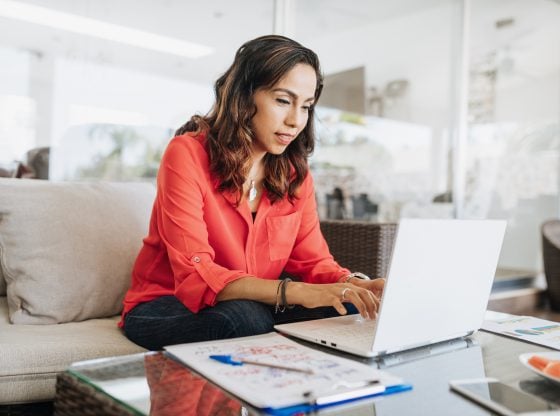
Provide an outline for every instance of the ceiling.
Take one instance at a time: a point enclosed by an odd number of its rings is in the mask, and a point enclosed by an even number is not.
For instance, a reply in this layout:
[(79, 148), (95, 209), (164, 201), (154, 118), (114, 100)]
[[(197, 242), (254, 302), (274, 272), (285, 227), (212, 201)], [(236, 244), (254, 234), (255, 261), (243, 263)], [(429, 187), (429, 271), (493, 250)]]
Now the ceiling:
[[(273, 32), (274, 0), (207, 0), (203, 2), (191, 0), (19, 0), (20, 3), (30, 4), (202, 44), (216, 49), (212, 55), (196, 59), (191, 59), (129, 46), (89, 36), (73, 34), (68, 32), (8, 18), (0, 17), (0, 45), (25, 49), (43, 57), (63, 57), (131, 68), (164, 76), (176, 77), (206, 84), (212, 82), (230, 63), (236, 49), (246, 40)], [(558, 18), (559, 4), (551, 0), (539, 0), (539, 4), (548, 7), (534, 7), (534, 0), (472, 0), (473, 21), (478, 25), (471, 28), (472, 51), (475, 56), (482, 56), (499, 50), (501, 59), (514, 58), (517, 70), (527, 65), (529, 72), (542, 71), (538, 66), (548, 66), (546, 52), (534, 47), (551, 34), (538, 29), (548, 20)], [(294, 0), (295, 19), (295, 38), (305, 43), (327, 34), (331, 35), (421, 12), (453, 3), (459, 6), (460, 0), (393, 0), (389, 1), (353, 0)], [(512, 18), (514, 24), (497, 29), (495, 21)], [(548, 8), (556, 8), (556, 13), (549, 13)], [(531, 48), (531, 54), (524, 48)]]
[[(7, 18), (0, 17), (0, 42), (6, 46), (27, 49), (39, 55), (91, 60), (98, 63), (129, 67), (166, 76), (178, 77), (205, 83), (212, 82), (230, 63), (237, 48), (245, 41), (260, 35), (273, 33), (274, 0), (208, 0), (204, 2), (188, 0), (19, 0), (19, 2), (47, 8), (202, 44), (215, 48), (215, 53), (204, 58), (190, 59), (123, 45), (113, 42)], [(296, 31), (294, 37), (302, 42), (319, 36), (323, 33), (335, 33), (417, 12), (444, 4), (450, 0), (398, 0), (373, 2), (368, 0), (303, 0), (294, 2), (296, 17)]]

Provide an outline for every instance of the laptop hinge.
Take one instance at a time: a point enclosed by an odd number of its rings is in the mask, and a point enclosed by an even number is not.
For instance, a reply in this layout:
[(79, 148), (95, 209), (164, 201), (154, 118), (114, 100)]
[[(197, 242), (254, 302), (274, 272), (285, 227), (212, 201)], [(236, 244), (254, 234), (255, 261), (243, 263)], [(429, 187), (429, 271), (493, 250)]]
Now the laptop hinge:
[(454, 339), (440, 342), (399, 352), (396, 352), (384, 355), (379, 355), (373, 359), (377, 362), (378, 368), (384, 368), (431, 356), (437, 355), (470, 347), (477, 344), (472, 339), (468, 338), (456, 338)]

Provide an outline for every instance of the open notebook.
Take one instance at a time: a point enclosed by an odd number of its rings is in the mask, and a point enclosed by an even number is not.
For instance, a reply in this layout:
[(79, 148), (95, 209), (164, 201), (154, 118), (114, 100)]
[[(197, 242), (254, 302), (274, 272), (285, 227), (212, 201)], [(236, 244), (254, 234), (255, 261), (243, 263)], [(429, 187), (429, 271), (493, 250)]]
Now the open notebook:
[(274, 328), (285, 334), (365, 357), (377, 356), (428, 345), (445, 347), (445, 341), (467, 336), (479, 329), (483, 321), (507, 222), (500, 220), (450, 220), (402, 219), (399, 225), (386, 284), (377, 320), (363, 320), (357, 315), (352, 315), (278, 325)]

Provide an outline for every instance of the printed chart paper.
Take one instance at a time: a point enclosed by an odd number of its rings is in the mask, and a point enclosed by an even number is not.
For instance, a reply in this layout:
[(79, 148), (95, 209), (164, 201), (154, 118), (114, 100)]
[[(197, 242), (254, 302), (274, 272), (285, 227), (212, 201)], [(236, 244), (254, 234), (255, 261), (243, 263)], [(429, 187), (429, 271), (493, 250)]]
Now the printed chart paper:
[(560, 323), (528, 316), (519, 316), (511, 315), (495, 319), (487, 319), (492, 316), (488, 315), (481, 328), (487, 331), (492, 332), (555, 349), (560, 350)]

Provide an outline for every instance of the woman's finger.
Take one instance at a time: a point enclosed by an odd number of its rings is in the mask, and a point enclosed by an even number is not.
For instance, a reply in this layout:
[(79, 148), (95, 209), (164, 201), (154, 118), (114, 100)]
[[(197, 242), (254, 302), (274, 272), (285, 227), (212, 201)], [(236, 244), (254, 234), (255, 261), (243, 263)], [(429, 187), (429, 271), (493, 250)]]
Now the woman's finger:
[(333, 306), (337, 311), (340, 315), (346, 315), (347, 313), (347, 311), (342, 302), (339, 298), (336, 297), (333, 303)]
[(370, 291), (368, 291), (369, 296), (372, 298), (375, 305), (375, 310), (372, 318), (377, 318), (377, 315), (379, 311), (380, 306), (380, 302), (379, 298)]
[(365, 289), (360, 290), (360, 294), (366, 305), (368, 309), (368, 315), (372, 320), (375, 316), (378, 309), (378, 300), (376, 296), (369, 290)]
[(361, 295), (357, 289), (345, 288), (343, 292), (345, 291), (344, 295), (344, 299), (340, 300), (345, 301), (352, 303), (358, 310), (361, 316), (368, 320), (369, 314), (368, 307), (364, 301)]
[(371, 292), (371, 291), (367, 290), (363, 293), (368, 299), (368, 303), (371, 307), (370, 311), (369, 312), (370, 318), (374, 318), (377, 312), (379, 305), (377, 297)]
[(373, 319), (376, 315), (379, 308), (380, 303), (379, 299), (373, 292), (368, 289), (364, 288), (359, 288), (361, 289), (356, 288), (356, 291), (359, 295), (366, 306), (367, 311), (370, 318)]

